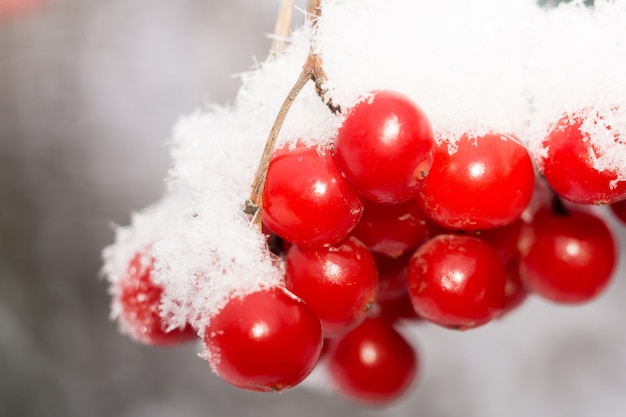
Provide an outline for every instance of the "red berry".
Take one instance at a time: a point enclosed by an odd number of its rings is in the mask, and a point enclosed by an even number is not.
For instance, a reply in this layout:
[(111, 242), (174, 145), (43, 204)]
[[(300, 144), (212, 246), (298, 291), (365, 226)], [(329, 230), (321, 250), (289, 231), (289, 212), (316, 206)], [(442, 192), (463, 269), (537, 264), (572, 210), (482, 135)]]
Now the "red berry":
[[(626, 181), (619, 179), (617, 170), (599, 170), (594, 167), (597, 160), (601, 155), (596, 144), (599, 136), (606, 135), (612, 136), (616, 146), (621, 147), (620, 152), (626, 152), (626, 144), (611, 132), (611, 127), (602, 124), (602, 116), (585, 109), (573, 115), (563, 115), (551, 128), (542, 144), (545, 151), (538, 161), (539, 169), (555, 192), (564, 199), (577, 203), (586, 204), (608, 204), (626, 198)], [(594, 127), (593, 134), (584, 131), (583, 126), (591, 123)]]
[(390, 204), (404, 202), (414, 197), (422, 185), (422, 181), (429, 171), (432, 161), (433, 134), (430, 123), (423, 111), (407, 97), (392, 91), (376, 91), (365, 97), (349, 110), (345, 119), (337, 134), (334, 146), (334, 154), (337, 165), (349, 181), (362, 196), (374, 202)]
[(409, 295), (406, 291), (403, 295), (395, 299), (381, 300), (378, 301), (379, 315), (384, 319), (392, 323), (402, 320), (418, 321), (422, 318), (416, 313)]
[(413, 347), (393, 328), (389, 322), (381, 318), (368, 318), (356, 328), (342, 338), (337, 340), (330, 346), (328, 354), (328, 367), (329, 377), (340, 393), (355, 401), (375, 405), (385, 405), (399, 398), (411, 387), (418, 372), (418, 359)]
[(554, 302), (571, 304), (591, 301), (608, 285), (616, 263), (616, 244), (609, 229), (601, 219), (587, 212), (570, 208), (565, 212), (556, 213), (547, 209), (540, 210), (524, 230), (520, 239), (520, 273), (525, 286), (531, 291)]
[(504, 309), (500, 315), (500, 317), (512, 311), (521, 305), (526, 300), (528, 293), (521, 279), (519, 269), (519, 260), (515, 256), (511, 261), (504, 266), (506, 274), (505, 295), (505, 304)]
[(159, 313), (159, 307), (161, 303), (163, 289), (152, 281), (151, 276), (154, 265), (154, 259), (141, 251), (135, 255), (129, 263), (127, 275), (119, 283), (119, 289), (118, 300), (121, 307), (120, 320), (124, 330), (134, 339), (142, 343), (158, 346), (169, 346), (197, 339), (197, 332), (189, 325), (167, 331), (167, 325)]
[(473, 232), (473, 235), (489, 244), (497, 253), (503, 265), (507, 264), (512, 261), (517, 254), (517, 245), (524, 222), (520, 219), (519, 219), (507, 225), (495, 228), (482, 230)]
[(421, 212), (415, 199), (411, 199), (407, 202), (395, 205), (385, 205), (366, 202), (363, 215), (352, 234), (360, 240), (373, 251), (393, 257), (397, 257), (408, 249), (416, 247), (428, 238), (430, 230), (430, 223)]
[(307, 146), (299, 142), (292, 150), (288, 145), (278, 150), (273, 157), (269, 165), (263, 196), (262, 220), (267, 227), (285, 240), (301, 246), (317, 247), (333, 245), (347, 237), (360, 219), (363, 211), (363, 204), (356, 193), (342, 176), (334, 163), (330, 150), (322, 146)]
[(435, 234), (444, 234), (457, 233), (475, 237), (484, 241), (490, 245), (497, 253), (503, 265), (508, 263), (514, 258), (517, 253), (518, 240), (520, 236), (522, 227), (524, 223), (521, 219), (517, 220), (507, 225), (488, 229), (469, 231), (457, 231), (441, 228)]
[(418, 198), (422, 212), (432, 220), (449, 229), (473, 230), (490, 228), (507, 225), (518, 219), (531, 200), (534, 183), (534, 169), (530, 158), (525, 148), (512, 136), (496, 133), (490, 133), (483, 136), (473, 137), (465, 135), (458, 140), (454, 154), (449, 152), (449, 142), (444, 140), (435, 147), (433, 164)]
[(334, 247), (311, 249), (293, 245), (287, 254), (285, 283), (287, 288), (304, 300), (320, 320), (326, 337), (334, 337), (342, 334), (353, 328), (361, 322), (375, 301), (378, 284), (378, 276), (373, 257), (365, 245), (353, 237)]
[(620, 200), (609, 205), (611, 211), (614, 215), (621, 223), (626, 224), (626, 200)]
[(407, 279), (409, 292), (415, 311), (424, 319), (445, 327), (461, 329), (473, 328), (487, 323), (504, 308), (505, 298), (505, 272), (495, 251), (486, 243), (477, 238), (460, 235), (440, 235), (427, 242), (418, 249), (410, 260)]
[(281, 391), (297, 385), (309, 375), (316, 365), (321, 352), (323, 340), (320, 321), (304, 302), (282, 287), (275, 287), (232, 298), (211, 320), (204, 333), (204, 342), (209, 354), (209, 361), (215, 373), (229, 383), (237, 387), (254, 391)]
[(378, 272), (379, 284), (378, 301), (394, 300), (403, 296), (407, 291), (407, 273), (408, 263), (414, 251), (408, 251), (395, 258), (373, 252), (372, 254), (376, 263)]

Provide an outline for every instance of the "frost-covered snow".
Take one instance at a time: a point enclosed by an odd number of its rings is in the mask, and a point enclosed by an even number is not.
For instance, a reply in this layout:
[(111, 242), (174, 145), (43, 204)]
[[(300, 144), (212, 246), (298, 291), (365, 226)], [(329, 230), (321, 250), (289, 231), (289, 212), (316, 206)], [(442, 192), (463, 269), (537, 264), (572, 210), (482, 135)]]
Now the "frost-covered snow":
[[(334, 0), (323, 2), (323, 13), (314, 32), (308, 25), (293, 33), (289, 48), (275, 60), (265, 62), (242, 76), (242, 86), (231, 107), (206, 107), (181, 118), (174, 128), (170, 144), (172, 162), (163, 199), (133, 215), (131, 225), (118, 228), (115, 243), (104, 251), (104, 272), (114, 287), (134, 253), (150, 244), (156, 261), (154, 280), (165, 288), (162, 316), (171, 317), (170, 328), (190, 322), (202, 329), (231, 293), (243, 293), (282, 282), (282, 273), (264, 248), (264, 240), (242, 211), (267, 136), (281, 103), (297, 77), (311, 45), (324, 58), (328, 92), (334, 103), (346, 108), (367, 92), (377, 89), (395, 89), (410, 97), (428, 113), (437, 137), (456, 138), (465, 133), (483, 133), (492, 130), (516, 134), (534, 155), (541, 153), (541, 141), (546, 130), (563, 112), (571, 113), (587, 107), (615, 109), (616, 119), (604, 119), (617, 133), (626, 131), (626, 0), (596, 1), (596, 8), (587, 8), (577, 1), (554, 9), (541, 9), (530, 0), (409, 0)], [(294, 103), (279, 136), (279, 143), (300, 138), (327, 141), (331, 140), (342, 118), (331, 113), (318, 97), (310, 82)], [(611, 148), (599, 166), (602, 170), (620, 167), (626, 176), (624, 160), (610, 135), (598, 143), (600, 151)], [(113, 305), (114, 315), (120, 307)]]

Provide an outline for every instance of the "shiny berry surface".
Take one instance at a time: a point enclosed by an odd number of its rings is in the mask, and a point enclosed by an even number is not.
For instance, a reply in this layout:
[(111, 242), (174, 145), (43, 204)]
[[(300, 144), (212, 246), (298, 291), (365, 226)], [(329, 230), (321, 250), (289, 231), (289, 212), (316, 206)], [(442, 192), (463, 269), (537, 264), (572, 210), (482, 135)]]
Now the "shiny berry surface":
[(440, 235), (427, 242), (418, 249), (410, 260), (407, 278), (410, 298), (417, 313), (424, 319), (444, 327), (459, 329), (473, 328), (487, 323), (503, 309), (505, 304), (505, 272), (495, 251), (486, 243), (476, 238), (462, 235)]
[(517, 254), (517, 248), (518, 242), (524, 222), (520, 219), (518, 219), (508, 225), (492, 228), (468, 231), (460, 230), (454, 230), (443, 228), (434, 228), (434, 235), (441, 234), (448, 234), (455, 233), (475, 237), (488, 243), (496, 252), (501, 260), (502, 264), (506, 264), (512, 260)]
[(429, 237), (430, 229), (430, 221), (421, 212), (416, 200), (412, 199), (407, 202), (395, 205), (387, 205), (365, 202), (363, 215), (352, 234), (368, 246), (372, 251), (384, 254), (391, 257), (397, 257), (407, 250), (416, 247)]
[(389, 322), (381, 318), (368, 318), (363, 323), (340, 339), (332, 342), (327, 355), (329, 378), (338, 391), (349, 399), (356, 402), (374, 405), (384, 405), (399, 398), (408, 391), (413, 384), (418, 372), (418, 357), (413, 347), (393, 328)]
[(524, 228), (520, 243), (520, 275), (526, 287), (531, 291), (551, 301), (568, 304), (575, 304), (590, 301), (599, 295), (608, 284), (615, 268), (617, 248), (611, 232), (601, 219), (590, 213), (570, 208), (564, 212), (555, 212), (549, 209), (540, 210), (529, 225)]
[(390, 204), (404, 202), (415, 196), (429, 170), (432, 162), (433, 133), (429, 120), (423, 111), (407, 97), (394, 91), (376, 91), (363, 98), (348, 111), (344, 121), (337, 134), (334, 145), (334, 154), (337, 165), (349, 181), (362, 196), (374, 202)]
[(263, 223), (272, 231), (284, 239), (298, 245), (314, 247), (333, 245), (347, 237), (360, 219), (363, 211), (363, 205), (360, 198), (340, 173), (334, 163), (330, 150), (321, 146), (308, 146), (299, 142), (292, 150), (288, 145), (276, 152), (269, 165), (263, 196), (263, 208), (262, 215)]
[(325, 337), (333, 337), (344, 333), (353, 328), (363, 320), (375, 301), (378, 287), (378, 276), (375, 262), (368, 248), (355, 238), (351, 237), (335, 247), (321, 248), (307, 248), (293, 245), (287, 254), (285, 283), (286, 287), (296, 295), (304, 300), (321, 321)]
[(465, 135), (456, 142), (456, 151), (450, 154), (448, 141), (443, 141), (436, 146), (432, 167), (418, 198), (422, 212), (432, 220), (442, 226), (450, 229), (473, 230), (504, 226), (518, 219), (531, 200), (534, 184), (534, 169), (529, 155), (525, 148), (512, 136), (496, 133), (490, 133), (483, 136), (473, 137)]
[(303, 381), (315, 367), (320, 355), (323, 340), (321, 326), (319, 320), (307, 305), (281, 286), (233, 298), (211, 320), (204, 333), (204, 342), (209, 354), (209, 361), (214, 371), (227, 382), (237, 387), (254, 391), (281, 391), (292, 387)]

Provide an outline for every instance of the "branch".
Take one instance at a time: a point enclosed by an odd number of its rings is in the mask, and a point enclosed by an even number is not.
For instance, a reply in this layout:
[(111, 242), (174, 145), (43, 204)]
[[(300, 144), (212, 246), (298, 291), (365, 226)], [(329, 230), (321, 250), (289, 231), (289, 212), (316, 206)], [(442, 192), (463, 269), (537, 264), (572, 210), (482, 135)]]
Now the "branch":
[(289, 30), (291, 22), (293, 9), (294, 0), (281, 0), (279, 11), (275, 25), (272, 44), (270, 54), (270, 59), (277, 57), (284, 50), (289, 34)]
[[(244, 212), (254, 216), (254, 222), (260, 229), (261, 225), (261, 213), (263, 205), (262, 196), (269, 165), (275, 146), (276, 142), (284, 121), (291, 106), (303, 88), (309, 80), (314, 81), (317, 93), (333, 113), (339, 112), (340, 108), (332, 103), (332, 99), (325, 99), (325, 92), (323, 85), (327, 78), (322, 66), (323, 65), (322, 58), (310, 49), (306, 60), (299, 75), (280, 108), (269, 134), (255, 177), (252, 187), (251, 195), (245, 204)], [(312, 0), (309, 6), (309, 11), (313, 16), (312, 25), (315, 26), (317, 19), (321, 16), (320, 0)]]

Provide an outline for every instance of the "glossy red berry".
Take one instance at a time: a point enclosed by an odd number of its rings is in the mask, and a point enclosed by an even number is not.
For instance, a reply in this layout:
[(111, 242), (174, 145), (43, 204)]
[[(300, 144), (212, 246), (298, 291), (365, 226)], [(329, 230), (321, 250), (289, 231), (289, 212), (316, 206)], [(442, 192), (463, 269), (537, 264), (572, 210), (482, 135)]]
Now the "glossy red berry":
[(407, 202), (395, 205), (387, 205), (365, 202), (363, 215), (352, 234), (369, 247), (372, 251), (384, 254), (391, 257), (397, 257), (407, 250), (416, 247), (429, 237), (430, 229), (430, 221), (421, 212), (415, 199), (411, 199)]
[[(573, 115), (563, 115), (551, 128), (542, 144), (544, 151), (538, 161), (539, 169), (555, 192), (564, 199), (577, 203), (586, 204), (608, 204), (626, 198), (626, 181), (619, 178), (617, 169), (606, 169), (600, 170), (595, 167), (596, 161), (601, 155), (596, 144), (600, 136), (610, 136), (615, 141), (614, 146), (622, 149), (618, 152), (626, 152), (626, 143), (610, 131), (612, 127), (602, 124), (602, 116), (585, 109)], [(583, 126), (592, 126), (591, 134)]]
[(161, 316), (159, 312), (162, 297), (163, 289), (152, 281), (151, 276), (154, 265), (154, 259), (144, 252), (138, 252), (129, 263), (127, 275), (120, 280), (117, 298), (120, 308), (120, 320), (123, 331), (127, 333), (134, 339), (142, 343), (158, 346), (170, 346), (197, 339), (197, 333), (189, 324), (183, 328), (168, 329), (168, 325)]
[(422, 212), (432, 220), (444, 227), (451, 229), (472, 230), (492, 228), (506, 225), (518, 219), (531, 200), (534, 184), (534, 169), (527, 151), (515, 137), (497, 133), (491, 133), (476, 137), (464, 135), (456, 143), (454, 153), (449, 151), (450, 144), (445, 139), (435, 147), (433, 164), (418, 198)]
[(486, 243), (474, 237), (459, 235), (439, 235), (418, 248), (410, 261), (407, 278), (409, 293), (416, 312), (424, 319), (444, 327), (459, 329), (469, 329), (485, 324), (495, 317), (504, 308), (505, 298), (505, 272), (495, 251)]
[(269, 165), (263, 196), (262, 221), (269, 229), (287, 241), (303, 246), (316, 247), (333, 245), (346, 238), (357, 224), (363, 212), (363, 205), (359, 197), (335, 166), (330, 150), (323, 146), (309, 146), (298, 142), (293, 149), (288, 145), (276, 152)]
[(538, 211), (529, 225), (524, 228), (520, 242), (520, 275), (526, 287), (531, 291), (549, 300), (560, 303), (572, 304), (590, 301), (601, 293), (609, 283), (616, 264), (616, 245), (610, 230), (601, 219), (590, 213), (570, 208), (564, 212), (556, 212), (546, 209)]
[(497, 253), (503, 265), (509, 263), (517, 254), (517, 248), (518, 242), (524, 222), (520, 218), (507, 225), (493, 228), (469, 231), (457, 231), (449, 229), (441, 228), (435, 234), (447, 234), (454, 233), (463, 234), (481, 239), (490, 245)]
[(307, 377), (317, 364), (322, 347), (323, 339), (320, 321), (304, 302), (282, 287), (275, 287), (232, 298), (211, 320), (204, 333), (204, 342), (208, 352), (209, 362), (217, 375), (236, 387), (254, 391), (281, 391), (297, 385)]
[(432, 161), (433, 133), (429, 120), (422, 110), (406, 96), (393, 91), (376, 91), (363, 98), (348, 111), (344, 121), (337, 134), (334, 145), (334, 154), (337, 165), (356, 190), (367, 199), (375, 202), (389, 204), (405, 202), (415, 196), (430, 168)]
[(357, 325), (363, 320), (375, 301), (378, 287), (378, 276), (375, 262), (368, 248), (355, 238), (351, 237), (334, 247), (322, 248), (306, 248), (293, 245), (287, 254), (285, 286), (304, 301), (320, 319), (325, 337), (333, 337), (343, 334)]
[(415, 351), (411, 345), (393, 328), (389, 322), (381, 318), (368, 318), (356, 328), (340, 339), (336, 340), (329, 348), (327, 358), (329, 378), (340, 393), (353, 401), (373, 405), (385, 405), (397, 399), (407, 392), (414, 382), (418, 371), (418, 359)]

